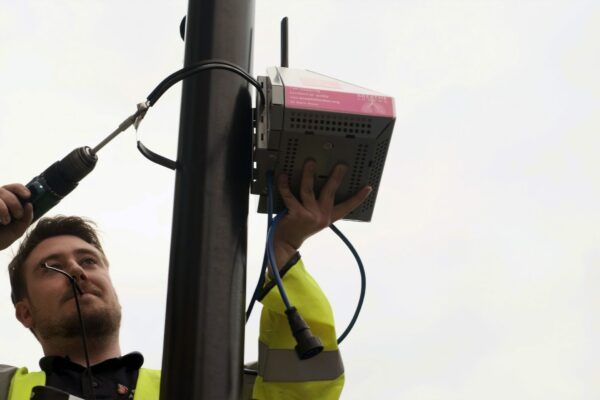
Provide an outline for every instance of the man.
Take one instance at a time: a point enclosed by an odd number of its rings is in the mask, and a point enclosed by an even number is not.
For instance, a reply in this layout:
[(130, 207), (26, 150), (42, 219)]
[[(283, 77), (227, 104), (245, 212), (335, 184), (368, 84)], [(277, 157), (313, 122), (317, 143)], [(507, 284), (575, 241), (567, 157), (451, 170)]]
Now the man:
[[(141, 368), (144, 359), (138, 352), (122, 355), (119, 343), (121, 308), (109, 275), (109, 263), (93, 228), (87, 221), (77, 217), (58, 217), (41, 220), (22, 242), (9, 268), (15, 314), (21, 324), (32, 331), (42, 346), (44, 356), (40, 361), (41, 372), (30, 373), (24, 368), (0, 368), (0, 400), (28, 399), (34, 386), (48, 385), (83, 398), (90, 398), (88, 375), (85, 370), (85, 358), (75, 300), (68, 279), (49, 268), (59, 269), (73, 276), (82, 290), (80, 302), (86, 325), (90, 363), (93, 374), (93, 389), (97, 399), (122, 399), (149, 400), (158, 399), (160, 380), (159, 372)], [(343, 369), (338, 351), (332, 313), (326, 298), (304, 268), (297, 251), (306, 239), (349, 213), (361, 204), (372, 190), (367, 186), (345, 202), (334, 205), (335, 192), (341, 183), (347, 168), (341, 165), (336, 166), (317, 200), (313, 190), (315, 161), (308, 161), (304, 166), (299, 201), (291, 192), (285, 174), (278, 178), (278, 188), (288, 212), (278, 225), (274, 240), (276, 260), (288, 292), (315, 335), (319, 336), (324, 346), (324, 352), (309, 360), (300, 361), (293, 352), (295, 343), (290, 331), (279, 292), (270, 289), (261, 299), (264, 306), (261, 318), (259, 372), (253, 387), (245, 396), (255, 399), (338, 399), (344, 383)], [(0, 188), (0, 250), (7, 248), (23, 234), (31, 223), (33, 212), (31, 204), (21, 205), (31, 194), (23, 185), (13, 184)]]

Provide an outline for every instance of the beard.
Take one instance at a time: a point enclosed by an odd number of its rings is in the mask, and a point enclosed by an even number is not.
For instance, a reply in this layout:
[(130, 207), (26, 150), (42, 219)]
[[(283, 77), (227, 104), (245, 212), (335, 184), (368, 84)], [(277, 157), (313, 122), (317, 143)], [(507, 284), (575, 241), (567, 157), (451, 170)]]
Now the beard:
[[(85, 327), (86, 337), (92, 339), (99, 339), (117, 334), (120, 328), (121, 316), (121, 306), (117, 304), (113, 306), (104, 305), (88, 309), (82, 306), (81, 314)], [(36, 333), (46, 340), (51, 339), (69, 339), (81, 337), (82, 333), (79, 317), (76, 309), (72, 312), (63, 314), (57, 318), (49, 319), (44, 318), (39, 319), (34, 329)]]

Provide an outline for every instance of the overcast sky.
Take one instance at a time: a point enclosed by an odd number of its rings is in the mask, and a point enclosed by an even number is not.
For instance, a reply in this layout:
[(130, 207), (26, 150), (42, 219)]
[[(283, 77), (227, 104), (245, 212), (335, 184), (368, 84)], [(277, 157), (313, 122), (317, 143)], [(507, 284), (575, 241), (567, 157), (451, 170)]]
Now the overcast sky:
[[(357, 247), (367, 267), (368, 289), (363, 315), (342, 347), (346, 370), (345, 399), (600, 399), (600, 227), (600, 4), (596, 1), (451, 1), (257, 0), (254, 75), (279, 62), (279, 19), (290, 16), (290, 66), (309, 69), (391, 95), (396, 99), (397, 120), (372, 223), (345, 222), (339, 225)], [(94, 144), (110, 132), (162, 78), (181, 66), (184, 47), (179, 35), (179, 23), (186, 10), (186, 1), (28, 1), (4, 1), (0, 6), (0, 184), (27, 181), (75, 147)], [(124, 311), (122, 351), (142, 351), (148, 367), (160, 368), (175, 174), (142, 158), (135, 148), (135, 135), (131, 130), (105, 148), (95, 171), (51, 213), (85, 215), (98, 222)], [(358, 296), (358, 273), (351, 255), (332, 233), (324, 232), (302, 247), (305, 263), (330, 298), (340, 331), (350, 319)], [(9, 298), (8, 273), (0, 273), (0, 362), (36, 368), (42, 351), (32, 335), (15, 320)], [(171, 157), (176, 157), (180, 87), (169, 91), (146, 117), (140, 131), (149, 147)], [(253, 287), (261, 258), (265, 221), (251, 198), (248, 286)], [(246, 360), (256, 359), (257, 316), (247, 326)], [(0, 264), (5, 266), (12, 256), (9, 250), (0, 253)]]

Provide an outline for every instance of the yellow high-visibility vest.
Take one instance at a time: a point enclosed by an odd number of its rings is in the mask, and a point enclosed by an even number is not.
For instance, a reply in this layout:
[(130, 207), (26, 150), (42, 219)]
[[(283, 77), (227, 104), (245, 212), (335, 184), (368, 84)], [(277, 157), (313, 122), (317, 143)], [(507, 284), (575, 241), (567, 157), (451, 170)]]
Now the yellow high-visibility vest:
[[(27, 368), (19, 368), (13, 376), (8, 394), (8, 400), (26, 400), (31, 398), (32, 389), (36, 386), (44, 386), (46, 381), (46, 376), (44, 371), (29, 373)], [(134, 400), (159, 400), (160, 388), (160, 371), (142, 368), (140, 368), (137, 382), (134, 394)]]

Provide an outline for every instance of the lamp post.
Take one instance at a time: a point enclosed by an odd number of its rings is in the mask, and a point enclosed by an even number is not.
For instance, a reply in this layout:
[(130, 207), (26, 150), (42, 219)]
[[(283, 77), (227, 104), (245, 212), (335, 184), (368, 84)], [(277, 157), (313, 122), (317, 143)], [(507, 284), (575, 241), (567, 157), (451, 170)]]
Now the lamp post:
[[(175, 191), (165, 329), (161, 386), (161, 399), (238, 400), (241, 392), (243, 353), (248, 199), (251, 168), (251, 138), (252, 120), (251, 99), (246, 81), (227, 71), (211, 70), (188, 78), (183, 82)], [(185, 66), (209, 59), (220, 59), (235, 63), (250, 72), (252, 60), (254, 0), (189, 0), (185, 39)]]

